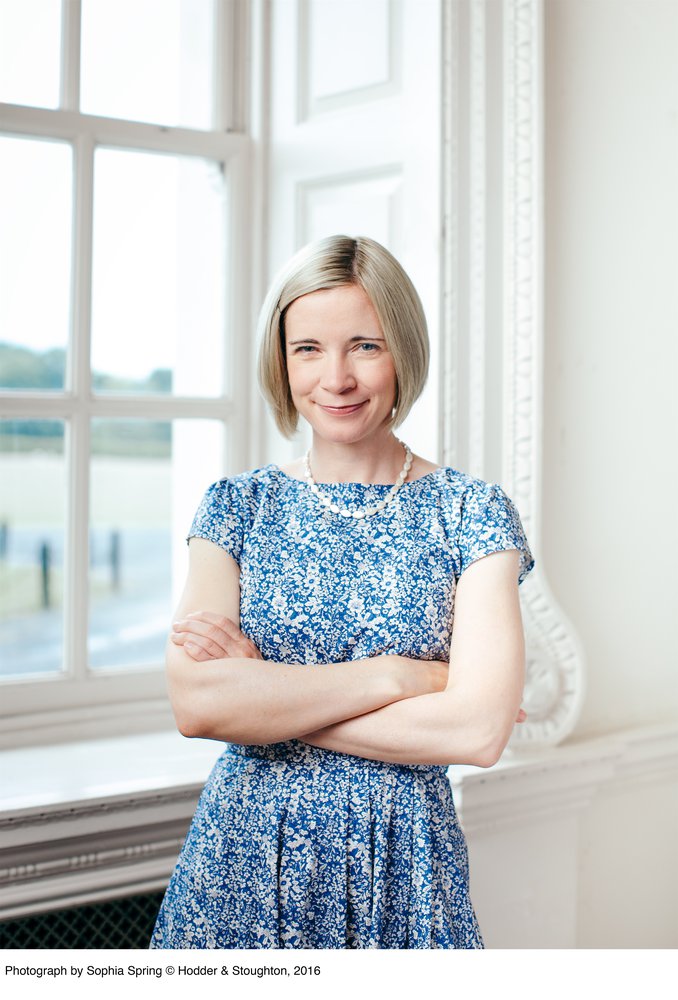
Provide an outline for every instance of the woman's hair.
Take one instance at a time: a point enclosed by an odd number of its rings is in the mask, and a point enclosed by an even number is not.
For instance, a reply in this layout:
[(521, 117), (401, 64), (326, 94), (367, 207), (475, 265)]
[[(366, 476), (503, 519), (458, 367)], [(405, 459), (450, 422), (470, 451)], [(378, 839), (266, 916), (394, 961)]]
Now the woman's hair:
[(426, 322), (420, 299), (410, 279), (398, 261), (380, 244), (368, 238), (336, 235), (311, 243), (298, 252), (276, 276), (263, 304), (258, 323), (259, 353), (258, 372), (261, 389), (272, 410), (278, 428), (288, 438), (297, 430), (298, 415), (293, 403), (288, 379), (285, 349), (285, 312), (297, 298), (318, 290), (353, 284), (363, 288), (376, 312), (389, 350), (393, 358), (396, 375), (396, 397), (392, 423), (394, 427), (402, 423), (424, 387), (428, 370), (429, 348)]

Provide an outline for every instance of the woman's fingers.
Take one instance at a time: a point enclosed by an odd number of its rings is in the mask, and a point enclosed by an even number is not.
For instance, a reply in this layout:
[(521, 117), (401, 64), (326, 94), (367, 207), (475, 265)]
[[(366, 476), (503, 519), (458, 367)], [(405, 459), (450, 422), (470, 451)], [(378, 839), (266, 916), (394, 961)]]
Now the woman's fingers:
[(214, 658), (228, 655), (228, 639), (213, 632), (209, 632), (201, 628), (197, 623), (175, 622), (170, 638), (178, 645), (183, 645), (186, 649), (189, 644), (200, 646)]
[(213, 655), (206, 649), (202, 647), (196, 642), (192, 641), (184, 642), (184, 649), (192, 659), (198, 662), (205, 662), (214, 659), (221, 658), (221, 654)]
[(198, 633), (186, 631), (175, 631), (170, 634), (171, 640), (177, 645), (181, 645), (184, 649), (192, 658), (201, 660), (222, 658), (228, 655), (226, 649), (222, 646), (208, 638)]
[(227, 657), (239, 657), (261, 659), (261, 655), (255, 644), (247, 638), (231, 619), (213, 612), (199, 612), (189, 613), (186, 618), (174, 623), (171, 637), (174, 642), (183, 646), (189, 654), (196, 658), (188, 648), (189, 641), (195, 644), (206, 655), (201, 655), (200, 659)]
[(213, 612), (201, 611), (189, 613), (185, 619), (190, 622), (200, 622), (208, 628), (213, 628), (215, 631), (224, 633), (231, 638), (236, 640), (244, 636), (234, 621), (225, 616)]

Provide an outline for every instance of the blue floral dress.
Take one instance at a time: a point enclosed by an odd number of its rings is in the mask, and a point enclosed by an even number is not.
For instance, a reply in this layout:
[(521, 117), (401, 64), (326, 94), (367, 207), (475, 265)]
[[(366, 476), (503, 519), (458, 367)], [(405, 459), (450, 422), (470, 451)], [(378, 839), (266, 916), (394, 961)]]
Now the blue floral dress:
[[(263, 746), (227, 745), (208, 779), (160, 911), (151, 948), (353, 949), (483, 948), (482, 939), (470, 899), (467, 851), (444, 766), (387, 764), (325, 750), (294, 740)], [(404, 485), (392, 504), (365, 520), (347, 519), (322, 508), (305, 483), (271, 466), (216, 483), (206, 491), (189, 534), (211, 540), (238, 561), (241, 574), (241, 628), (268, 661), (320, 665), (392, 652), (420, 659), (449, 659), (456, 583), (467, 565), (490, 553), (514, 548), (520, 551), (520, 581), (534, 565), (516, 509), (501, 489), (445, 467)], [(341, 507), (368, 507), (387, 495), (389, 486), (350, 484), (321, 485)]]

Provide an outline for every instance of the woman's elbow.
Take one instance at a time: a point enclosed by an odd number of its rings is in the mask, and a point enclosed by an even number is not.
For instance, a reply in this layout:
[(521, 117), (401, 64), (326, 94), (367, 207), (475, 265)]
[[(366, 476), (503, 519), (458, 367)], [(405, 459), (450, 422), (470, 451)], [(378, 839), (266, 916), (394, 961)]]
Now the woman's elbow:
[(214, 732), (215, 722), (214, 714), (211, 710), (213, 700), (207, 694), (204, 683), (199, 683), (193, 671), (188, 674), (183, 663), (176, 661), (180, 658), (167, 656), (167, 676), (169, 697), (177, 729), (186, 738), (215, 738)]
[(210, 738), (211, 721), (197, 698), (186, 691), (178, 692), (172, 690), (170, 684), (170, 701), (177, 729), (182, 736), (189, 738)]
[(181, 735), (187, 738), (211, 738), (209, 720), (205, 718), (203, 714), (194, 710), (183, 704), (181, 706), (173, 705), (173, 711), (176, 725), (178, 730)]
[(489, 768), (495, 765), (501, 757), (503, 752), (503, 746), (499, 749), (495, 746), (486, 746), (478, 749), (475, 753), (472, 763), (476, 766), (483, 768)]
[(220, 701), (217, 706), (215, 699), (208, 689), (201, 687), (187, 687), (170, 684), (170, 700), (177, 729), (185, 738), (208, 739), (224, 742), (245, 743), (254, 741), (247, 738), (248, 734), (242, 718), (238, 718), (236, 706), (229, 706)]
[(475, 752), (475, 758), (473, 762), (477, 767), (488, 768), (493, 766), (500, 760), (507, 745), (513, 728), (513, 723), (510, 727), (498, 725), (485, 731), (478, 740)]

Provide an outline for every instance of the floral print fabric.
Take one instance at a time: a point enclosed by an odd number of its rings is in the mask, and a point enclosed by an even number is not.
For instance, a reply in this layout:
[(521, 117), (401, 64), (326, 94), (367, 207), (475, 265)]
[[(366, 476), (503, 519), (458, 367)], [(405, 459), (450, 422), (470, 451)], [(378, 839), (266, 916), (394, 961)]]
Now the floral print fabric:
[[(469, 896), (467, 852), (444, 766), (383, 763), (315, 748), (295, 740), (264, 746), (227, 745), (209, 777), (164, 900), (153, 935), (152, 948), (483, 948), (482, 939)], [(449, 659), (457, 579), (469, 564), (495, 551), (518, 549), (521, 581), (534, 565), (517, 512), (501, 488), (445, 467), (404, 485), (393, 502), (376, 515), (363, 520), (347, 519), (322, 508), (305, 483), (271, 466), (211, 485), (201, 503), (188, 536), (208, 538), (239, 562), (241, 577), (241, 630), (256, 643), (265, 659), (277, 662), (328, 664), (393, 652), (419, 659)], [(390, 486), (347, 483), (320, 486), (342, 507), (361, 509), (385, 497)]]

